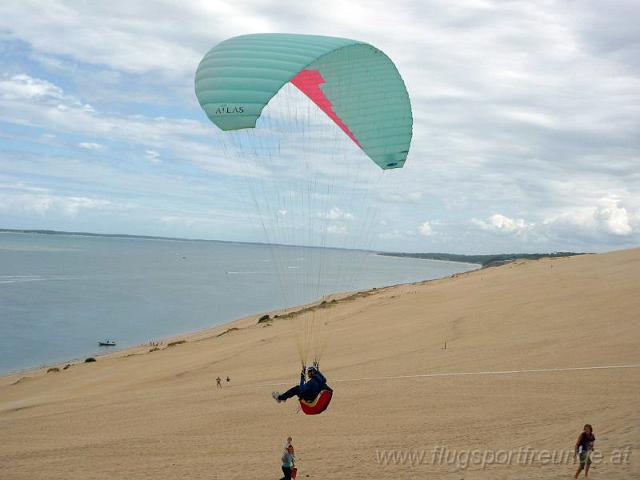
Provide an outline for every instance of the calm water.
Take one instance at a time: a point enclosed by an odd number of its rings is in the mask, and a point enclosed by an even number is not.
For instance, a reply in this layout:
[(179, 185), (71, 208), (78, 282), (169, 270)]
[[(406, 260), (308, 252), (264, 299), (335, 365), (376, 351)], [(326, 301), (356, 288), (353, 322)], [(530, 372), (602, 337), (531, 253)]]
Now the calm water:
[(99, 339), (114, 338), (120, 347), (126, 347), (223, 323), (246, 315), (309, 302), (331, 292), (376, 287), (442, 277), (475, 268), (474, 265), (380, 256), (366, 252), (228, 243), (0, 233), (0, 373), (52, 363), (104, 352), (96, 345)]

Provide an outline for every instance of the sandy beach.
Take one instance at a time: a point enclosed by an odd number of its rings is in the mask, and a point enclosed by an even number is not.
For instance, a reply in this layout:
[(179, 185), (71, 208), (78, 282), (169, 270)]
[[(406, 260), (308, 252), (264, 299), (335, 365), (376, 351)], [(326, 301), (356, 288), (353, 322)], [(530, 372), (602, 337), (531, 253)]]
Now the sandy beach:
[[(603, 254), (517, 262), (424, 283), (398, 286), (343, 296), (329, 306), (326, 329), (330, 339), (321, 366), (336, 394), (326, 413), (312, 418), (299, 413), (295, 401), (277, 405), (270, 393), (296, 383), (299, 367), (289, 318), (258, 325), (257, 315), (179, 339), (186, 341), (154, 352), (143, 346), (102, 356), (94, 363), (75, 363), (69, 369), (47, 373), (45, 368), (0, 378), (0, 479), (280, 479), (279, 457), (286, 437), (292, 435), (299, 462), (299, 478), (324, 479), (571, 479), (576, 467), (569, 456), (584, 423), (592, 423), (601, 459), (593, 466), (590, 477), (608, 479), (640, 478), (640, 452), (634, 451), (640, 435), (640, 248)], [(232, 382), (216, 389), (215, 378), (229, 375)]]

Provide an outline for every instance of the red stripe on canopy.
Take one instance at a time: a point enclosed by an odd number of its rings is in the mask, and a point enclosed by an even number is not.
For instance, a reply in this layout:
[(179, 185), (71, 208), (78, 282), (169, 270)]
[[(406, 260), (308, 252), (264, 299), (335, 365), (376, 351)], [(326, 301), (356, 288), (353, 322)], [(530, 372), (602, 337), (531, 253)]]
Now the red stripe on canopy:
[(319, 70), (312, 70), (302, 69), (296, 76), (291, 79), (291, 83), (294, 85), (306, 95), (342, 129), (358, 146), (362, 148), (362, 146), (358, 140), (348, 127), (333, 110), (333, 106), (331, 102), (325, 95), (321, 88), (321, 84), (326, 83)]

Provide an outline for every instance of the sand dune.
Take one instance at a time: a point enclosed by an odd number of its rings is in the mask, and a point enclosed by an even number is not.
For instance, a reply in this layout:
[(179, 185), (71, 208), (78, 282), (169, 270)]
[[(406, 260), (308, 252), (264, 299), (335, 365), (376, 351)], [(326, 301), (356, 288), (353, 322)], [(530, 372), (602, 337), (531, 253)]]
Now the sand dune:
[[(277, 404), (270, 398), (271, 391), (296, 382), (298, 368), (289, 319), (276, 319), (271, 326), (257, 325), (255, 316), (188, 337), (187, 342), (150, 354), (145, 346), (101, 357), (93, 364), (80, 364), (53, 374), (43, 370), (0, 378), (0, 478), (5, 479), (279, 479), (279, 454), (287, 435), (293, 435), (302, 478), (359, 479), (537, 479), (573, 478), (574, 465), (542, 459), (525, 461), (524, 456), (571, 450), (584, 422), (593, 424), (602, 461), (592, 469), (592, 478), (621, 479), (640, 478), (640, 452), (633, 451), (640, 437), (640, 249), (539, 261), (522, 261), (421, 284), (392, 287), (339, 300), (331, 309), (326, 331), (331, 335), (322, 366), (336, 392), (330, 410), (313, 418), (297, 413), (295, 403)], [(466, 452), (477, 451), (493, 463), (464, 467)], [(413, 454), (412, 461), (384, 465), (384, 454)], [(216, 375), (232, 376), (231, 386), (215, 389)]]

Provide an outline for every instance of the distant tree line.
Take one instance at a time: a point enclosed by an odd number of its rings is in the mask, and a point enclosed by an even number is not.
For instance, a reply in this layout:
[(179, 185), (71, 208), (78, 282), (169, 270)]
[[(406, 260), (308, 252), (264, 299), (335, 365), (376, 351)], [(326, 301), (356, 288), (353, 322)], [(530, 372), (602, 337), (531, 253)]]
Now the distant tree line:
[(560, 252), (533, 254), (519, 254), (515, 253), (511, 254), (479, 255), (467, 255), (443, 253), (412, 253), (390, 252), (378, 252), (379, 255), (401, 257), (416, 258), (434, 260), (480, 264), (483, 267), (496, 266), (520, 259), (525, 259), (536, 260), (541, 258), (558, 257), (565, 257), (585, 254), (584, 253), (566, 252)]
[(189, 239), (168, 237), (156, 236), (125, 234), (110, 234), (85, 232), (67, 231), (61, 231), (41, 229), (10, 229), (0, 228), (0, 233), (16, 233), (29, 234), (52, 235), (77, 236), (102, 237), (115, 238), (149, 239), (160, 240), (170, 240), (193, 241), (205, 241), (207, 240)]

